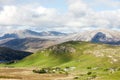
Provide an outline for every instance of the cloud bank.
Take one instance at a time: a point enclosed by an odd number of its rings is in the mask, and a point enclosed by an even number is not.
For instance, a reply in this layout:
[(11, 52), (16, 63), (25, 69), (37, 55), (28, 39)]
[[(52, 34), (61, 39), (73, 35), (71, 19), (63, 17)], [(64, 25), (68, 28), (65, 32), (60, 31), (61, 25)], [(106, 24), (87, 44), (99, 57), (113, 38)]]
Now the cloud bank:
[[(111, 5), (112, 6), (117, 7), (117, 9), (111, 10), (107, 10), (97, 11), (92, 8), (88, 3), (83, 0), (66, 0), (66, 2), (68, 6), (67, 11), (63, 13), (59, 12), (60, 11), (55, 8), (48, 8), (44, 7), (41, 5), (37, 6), (33, 5), (11, 5), (2, 5), (0, 9), (0, 29), (4, 31), (4, 30), (19, 29), (24, 29), (28, 28), (38, 30), (51, 30), (64, 31), (69, 32), (67, 31), (76, 32), (81, 30), (92, 29), (101, 28), (116, 29), (120, 29), (120, 7), (118, 6), (120, 3), (120, 1), (115, 1), (115, 2), (111, 0), (110, 1), (108, 0), (105, 1), (101, 0), (96, 0), (99, 2), (103, 3), (107, 5)], [(0, 3), (8, 4), (10, 0), (0, 0)], [(95, 4), (97, 2), (93, 0)]]

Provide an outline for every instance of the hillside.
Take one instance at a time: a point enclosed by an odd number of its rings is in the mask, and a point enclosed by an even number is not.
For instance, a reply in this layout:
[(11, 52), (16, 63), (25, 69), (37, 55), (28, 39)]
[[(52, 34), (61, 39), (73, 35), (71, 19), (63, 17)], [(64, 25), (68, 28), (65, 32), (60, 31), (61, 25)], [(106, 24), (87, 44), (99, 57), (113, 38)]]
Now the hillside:
[[(70, 73), (75, 73), (73, 74), (80, 77), (83, 78), (79, 80), (81, 80), (85, 79), (86, 80), (87, 76), (88, 77), (92, 75), (84, 75), (88, 72), (96, 73), (95, 74), (99, 78), (94, 80), (119, 80), (120, 70), (119, 72), (120, 63), (119, 65), (120, 59), (119, 60), (120, 54), (120, 47), (118, 46), (113, 46), (102, 44), (97, 44), (86, 42), (73, 41), (69, 41), (61, 44), (50, 47), (44, 50), (38, 51), (37, 53), (33, 54), (26, 58), (15, 64), (12, 64), (12, 66), (21, 67), (74, 67), (75, 69), (74, 71), (70, 71)], [(112, 68), (113, 71), (114, 69), (114, 72), (110, 73)]]
[(5, 41), (7, 40), (1, 41), (0, 42), (1, 42), (0, 46), (5, 47), (11, 48), (16, 50), (29, 51), (31, 52), (32, 50), (32, 52), (38, 50), (38, 49), (42, 49), (52, 45), (55, 44), (54, 40), (43, 39), (39, 38), (24, 38), (20, 39), (13, 39), (9, 40)]
[(26, 57), (27, 56), (33, 54), (29, 52), (20, 51), (9, 49), (11, 48), (0, 47), (0, 62), (4, 62), (8, 61), (6, 62), (16, 60), (20, 60)]

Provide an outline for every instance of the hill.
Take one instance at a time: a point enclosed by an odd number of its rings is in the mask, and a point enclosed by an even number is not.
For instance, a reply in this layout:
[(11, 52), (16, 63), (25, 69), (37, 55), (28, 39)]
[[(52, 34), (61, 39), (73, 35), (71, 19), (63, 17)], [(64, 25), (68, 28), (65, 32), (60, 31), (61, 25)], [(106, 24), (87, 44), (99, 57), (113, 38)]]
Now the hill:
[(20, 51), (11, 49), (10, 48), (0, 47), (0, 63), (3, 62), (7, 62), (16, 60), (20, 60), (26, 57), (27, 56), (33, 54), (29, 52)]
[[(93, 75), (98, 76), (96, 77), (99, 78), (94, 80), (119, 80), (120, 70), (119, 72), (120, 63), (119, 65), (120, 59), (119, 60), (120, 54), (120, 47), (118, 46), (113, 46), (102, 44), (98, 44), (86, 42), (72, 41), (68, 41), (70, 42), (67, 42), (50, 47), (44, 50), (38, 51), (38, 52), (27, 57), (19, 62), (18, 63), (12, 64), (12, 66), (25, 67), (60, 67), (64, 68), (67, 67), (73, 67), (76, 69), (72, 71), (69, 72), (77, 76), (78, 76), (82, 79), (79, 80), (85, 80), (89, 77)], [(85, 75), (90, 72), (92, 75)], [(114, 72), (111, 72), (112, 71)]]

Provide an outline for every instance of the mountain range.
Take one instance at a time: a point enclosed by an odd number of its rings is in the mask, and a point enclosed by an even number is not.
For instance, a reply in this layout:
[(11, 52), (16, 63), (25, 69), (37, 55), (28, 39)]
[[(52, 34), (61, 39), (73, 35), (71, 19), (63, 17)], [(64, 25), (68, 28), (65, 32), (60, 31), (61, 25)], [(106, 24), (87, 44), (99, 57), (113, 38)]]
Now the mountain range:
[(54, 41), (62, 37), (68, 35), (65, 33), (63, 33), (55, 31), (38, 32), (37, 32), (30, 30), (16, 30), (18, 31), (14, 31), (3, 34), (4, 35), (0, 37), (0, 46), (5, 47), (6, 47), (17, 50), (28, 51), (33, 52), (39, 50), (37, 49), (42, 49), (53, 45), (56, 44), (56, 41)]
[(38, 32), (26, 29), (27, 30), (18, 30), (10, 32), (3, 34), (4, 35), (0, 37), (0, 39), (13, 38), (25, 38), (29, 37), (38, 38), (45, 37), (43, 38), (47, 37), (51, 38), (49, 36), (53, 37), (54, 35), (54, 37), (57, 36), (58, 37), (59, 36), (63, 36), (67, 35), (67, 34), (55, 31), (50, 31), (42, 32)]
[(120, 45), (120, 32), (118, 31), (112, 30), (98, 29), (100, 30), (95, 30), (87, 31), (76, 33), (70, 33), (70, 34), (53, 31), (43, 32), (37, 32), (29, 30), (22, 30), (16, 31), (9, 33), (7, 33), (0, 37), (0, 46), (5, 47), (11, 48), (17, 50), (28, 51), (32, 51), (32, 52), (36, 51), (40, 49), (43, 49), (48, 47), (51, 46), (65, 42), (70, 41), (83, 41), (95, 43), (102, 43), (114, 45)]

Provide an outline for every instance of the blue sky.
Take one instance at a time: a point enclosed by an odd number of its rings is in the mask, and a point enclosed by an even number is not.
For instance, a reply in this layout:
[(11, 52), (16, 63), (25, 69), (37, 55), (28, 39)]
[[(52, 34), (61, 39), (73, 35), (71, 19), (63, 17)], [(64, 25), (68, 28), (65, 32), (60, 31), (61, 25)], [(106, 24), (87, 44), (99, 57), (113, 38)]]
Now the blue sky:
[(70, 32), (78, 32), (82, 30), (97, 29), (113, 29), (120, 30), (120, 0), (0, 0), (0, 26), (1, 32), (23, 29), (30, 29), (40, 31), (53, 30), (57, 31)]
[[(67, 9), (67, 0), (33, 0), (35, 1), (31, 0), (17, 0), (13, 3), (16, 5), (23, 5), (37, 3), (39, 5), (41, 5), (48, 8), (55, 8), (60, 10), (61, 11), (66, 11)], [(101, 0), (102, 1), (98, 0), (82, 0), (87, 3), (88, 3), (88, 5), (92, 8), (97, 11), (108, 10), (120, 9), (120, 6), (114, 6), (106, 4), (106, 2), (109, 3), (109, 0), (103, 0), (105, 1)], [(110, 0), (110, 2), (119, 3), (120, 3), (120, 0)]]
[(31, 0), (17, 0), (16, 3), (20, 4), (18, 3), (23, 4), (37, 3), (40, 4), (44, 6), (53, 7), (63, 7), (60, 5), (64, 5), (65, 7), (66, 1), (67, 0), (33, 0), (35, 1)]

